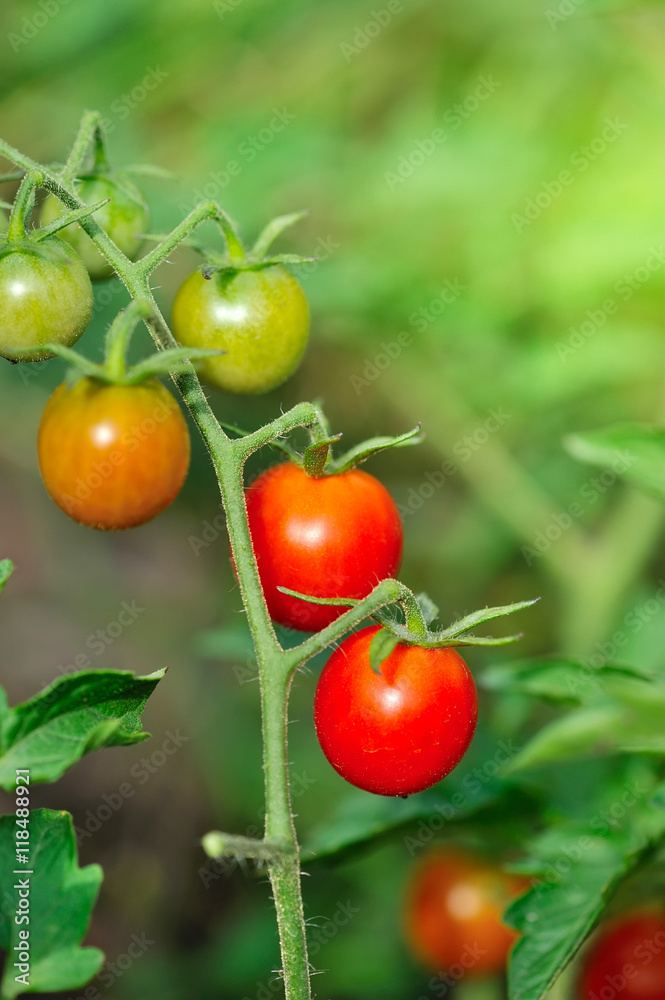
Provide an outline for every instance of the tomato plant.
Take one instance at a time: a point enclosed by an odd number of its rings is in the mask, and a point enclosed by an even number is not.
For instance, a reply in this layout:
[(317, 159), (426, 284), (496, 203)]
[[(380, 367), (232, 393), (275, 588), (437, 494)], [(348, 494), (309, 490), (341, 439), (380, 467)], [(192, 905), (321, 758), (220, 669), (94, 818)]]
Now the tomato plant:
[(0, 355), (12, 360), (37, 361), (54, 356), (46, 345), (53, 343), (69, 346), (76, 342), (85, 330), (92, 314), (93, 298), (90, 280), (81, 259), (69, 245), (55, 235), (38, 242), (26, 239), (19, 242), (0, 239)]
[(257, 270), (221, 269), (206, 277), (198, 269), (188, 277), (179, 290), (174, 301), (172, 318), (175, 337), (182, 345), (201, 348), (219, 348), (227, 353), (202, 364), (202, 376), (212, 385), (232, 393), (263, 393), (275, 388), (291, 376), (300, 363), (307, 344), (309, 329), (309, 311), (306, 298), (298, 281), (282, 266), (275, 265)]
[(462, 967), (465, 978), (504, 973), (509, 951), (517, 936), (501, 919), (506, 906), (525, 888), (525, 880), (507, 874), (495, 863), (465, 851), (443, 846), (428, 851), (420, 860), (411, 874), (406, 892), (403, 917), (406, 938), (415, 957), (431, 970), (447, 970), (454, 966)]
[(344, 779), (365, 790), (383, 795), (408, 795), (427, 789), (447, 775), (460, 761), (471, 743), (477, 722), (477, 696), (473, 679), (464, 660), (451, 648), (427, 649), (416, 646), (397, 645), (375, 671), (370, 663), (370, 644), (380, 628), (375, 626), (363, 629), (347, 638), (328, 660), (317, 685), (314, 712), (317, 735), (326, 758)]
[[(147, 232), (149, 220), (148, 209), (138, 188), (129, 177), (119, 174), (94, 174), (81, 177), (76, 187), (78, 197), (86, 204), (91, 205), (107, 199), (109, 200), (95, 212), (95, 219), (122, 252), (131, 260), (135, 260), (141, 248), (143, 235)], [(112, 265), (102, 256), (90, 238), (78, 224), (72, 224), (61, 231), (61, 237), (75, 249), (83, 261), (92, 279), (98, 280), (110, 277), (114, 272)], [(44, 202), (41, 212), (42, 224), (50, 223), (64, 214), (63, 206), (55, 196), (51, 195)]]
[[(277, 913), (285, 1000), (305, 1000), (311, 996), (307, 933), (303, 912), (300, 848), (290, 801), (288, 714), (290, 685), (299, 668), (338, 642), (316, 689), (314, 727), (330, 763), (353, 785), (386, 796), (406, 796), (430, 787), (456, 767), (472, 741), (477, 717), (476, 685), (455, 645), (479, 646), (511, 641), (472, 634), (473, 627), (527, 607), (532, 601), (474, 611), (448, 627), (431, 627), (439, 613), (425, 593), (417, 596), (395, 577), (402, 554), (402, 528), (395, 503), (377, 479), (355, 467), (377, 451), (418, 442), (417, 429), (397, 437), (373, 437), (334, 460), (329, 449), (337, 440), (318, 404), (302, 402), (254, 431), (242, 432), (219, 422), (198, 380), (196, 365), (214, 382), (237, 392), (263, 392), (287, 378), (301, 358), (308, 332), (308, 306), (300, 285), (281, 265), (303, 262), (296, 254), (268, 255), (270, 245), (301, 213), (279, 217), (268, 224), (247, 252), (226, 213), (216, 202), (202, 201), (140, 260), (133, 261), (113, 203), (116, 192), (104, 186), (83, 187), (88, 153), (93, 146), (95, 177), (107, 164), (101, 116), (87, 112), (64, 166), (42, 166), (0, 140), (0, 152), (19, 169), (8, 177), (21, 180), (0, 252), (0, 303), (4, 336), (21, 360), (58, 355), (74, 368), (48, 401), (39, 426), (37, 456), (46, 488), (58, 506), (76, 521), (103, 530), (137, 526), (157, 514), (178, 494), (187, 471), (190, 449), (187, 426), (174, 396), (156, 379), (169, 372), (209, 450), (226, 514), (233, 562), (258, 664), (265, 779), (265, 829), (260, 837), (211, 831), (202, 841), (211, 859), (247, 858), (266, 868)], [(32, 702), (10, 710), (0, 754), (0, 786), (14, 788), (18, 761), (38, 780), (53, 781), (90, 749), (142, 740), (138, 715), (163, 670), (142, 678), (86, 669), (60, 679)], [(66, 908), (78, 875), (73, 826), (68, 814), (39, 811), (32, 817), (22, 793), (19, 822), (34, 822), (39, 842), (57, 843), (58, 864), (45, 865), (33, 890), (38, 903), (31, 928), (41, 956), (39, 989), (77, 989), (102, 966), (102, 952), (79, 948), (89, 921), (92, 891), (71, 925), (72, 950), (62, 951), (58, 927), (42, 916)], [(89, 276), (74, 249), (54, 234), (77, 223), (125, 285), (132, 301), (110, 323), (103, 364), (95, 363), (70, 347), (87, 322), (92, 301)], [(207, 265), (184, 283), (174, 308), (179, 347), (153, 296), (152, 274), (183, 242), (203, 253)], [(24, 827), (15, 835), (15, 816), (0, 823), (0, 924), (10, 927), (16, 887), (11, 870)], [(246, 489), (243, 474), (248, 459), (267, 445), (287, 453), (292, 460), (268, 470)], [(158, 350), (130, 367), (126, 362), (129, 338), (142, 319)], [(27, 224), (40, 187), (65, 208), (29, 234)], [(194, 241), (191, 234), (206, 221), (214, 222), (227, 246), (223, 255)], [(314, 633), (290, 647), (278, 640), (273, 620)], [(292, 433), (309, 438), (302, 457), (292, 449)], [(11, 952), (29, 956), (25, 939), (10, 938)], [(105, 230), (99, 194), (113, 196)], [(0, 561), (0, 590), (12, 572), (8, 559)], [(41, 298), (25, 299), (34, 271)]]
[(64, 383), (57, 388), (46, 405), (39, 428), (38, 445), (39, 465), (46, 488), (57, 505), (74, 520), (97, 529), (116, 530), (138, 526), (153, 518), (177, 497), (186, 477), (190, 453), (189, 432), (179, 407), (171, 393), (157, 379), (130, 386), (104, 384), (84, 377), (71, 386)]
[(314, 478), (291, 461), (274, 466), (256, 478), (246, 492), (248, 519), (261, 580), (271, 617), (285, 627), (313, 631), (328, 625), (343, 613), (343, 608), (305, 603), (278, 590), (279, 586), (320, 598), (365, 597), (378, 581), (397, 574), (402, 556), (403, 534), (398, 510), (388, 491), (376, 478), (360, 469)]
[(665, 915), (659, 911), (642, 910), (621, 914), (603, 926), (583, 959), (578, 988), (578, 1000), (602, 1000), (607, 996), (619, 996), (627, 1000), (662, 1000), (665, 989)]

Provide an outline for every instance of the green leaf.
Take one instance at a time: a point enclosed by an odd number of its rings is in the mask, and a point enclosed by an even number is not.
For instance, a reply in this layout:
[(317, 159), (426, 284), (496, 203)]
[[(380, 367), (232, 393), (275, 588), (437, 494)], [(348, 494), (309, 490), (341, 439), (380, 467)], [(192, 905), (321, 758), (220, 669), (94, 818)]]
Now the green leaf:
[(1, 593), (9, 579), (13, 571), (13, 563), (8, 559), (0, 560), (0, 593)]
[[(14, 874), (15, 869), (24, 868), (16, 860), (16, 820), (14, 816), (0, 817), (0, 947), (9, 954), (2, 981), (2, 999), (8, 1000), (26, 991), (45, 993), (79, 988), (88, 982), (99, 970), (104, 960), (104, 954), (96, 948), (82, 948), (81, 943), (87, 931), (103, 874), (98, 864), (79, 868), (72, 818), (68, 813), (40, 809), (29, 813), (29, 863), (20, 874)], [(29, 930), (29, 986), (15, 980), (22, 970), (14, 967), (17, 953), (14, 947), (25, 942), (18, 937), (21, 930)], [(30, 924), (17, 925), (14, 920), (19, 900), (17, 885), (19, 879), (29, 883)]]
[(488, 690), (514, 694), (526, 694), (556, 702), (582, 703), (597, 694), (600, 686), (610, 678), (630, 678), (642, 680), (652, 680), (652, 675), (638, 668), (620, 664), (604, 664), (597, 668), (592, 668), (572, 659), (558, 658), (545, 660), (523, 660), (511, 663), (498, 664), (486, 669), (479, 683)]
[(522, 933), (511, 954), (509, 965), (509, 984), (511, 1000), (541, 1000), (584, 941), (605, 908), (607, 896), (627, 871), (626, 859), (619, 848), (596, 837), (583, 865), (573, 865), (567, 876), (561, 876), (560, 882), (541, 882), (510, 906), (503, 918)]
[(623, 669), (612, 666), (594, 671), (595, 688), (591, 688), (581, 708), (572, 711), (542, 728), (510, 763), (509, 770), (515, 771), (552, 762), (574, 759), (596, 754), (639, 753), (665, 754), (665, 730), (662, 723), (665, 713), (665, 686), (662, 682), (630, 673), (630, 668)]
[(569, 436), (564, 442), (569, 452), (579, 460), (610, 469), (621, 477), (661, 500), (665, 500), (665, 429), (633, 423), (609, 427), (602, 430)]
[(591, 834), (589, 826), (570, 826), (564, 830), (548, 830), (534, 846), (536, 858), (530, 869), (539, 876), (532, 888), (509, 907), (503, 918), (522, 933), (511, 954), (509, 965), (509, 995), (512, 1000), (541, 1000), (576, 953), (601, 916), (622, 880), (640, 866), (651, 853), (665, 831), (665, 811), (654, 808), (655, 801), (653, 791), (649, 799), (633, 806), (630, 822), (625, 831), (617, 830), (611, 839)]
[(398, 643), (398, 638), (392, 633), (384, 629), (380, 629), (373, 637), (370, 644), (369, 655), (370, 666), (375, 673), (380, 673), (382, 664), (393, 651)]
[(405, 848), (414, 857), (445, 830), (452, 826), (468, 823), (473, 820), (485, 827), (493, 818), (501, 821), (534, 814), (534, 798), (518, 787), (487, 780), (483, 785), (477, 778), (475, 785), (469, 784), (470, 770), (465, 769), (462, 777), (450, 776), (439, 786), (406, 799), (371, 796), (351, 790), (341, 802), (332, 817), (312, 832), (303, 849), (304, 861), (338, 859), (374, 844), (377, 840), (403, 833)]
[(17, 768), (29, 768), (31, 782), (55, 781), (73, 764), (87, 753), (105, 746), (121, 746), (134, 744), (148, 738), (149, 734), (142, 731), (141, 714), (150, 695), (166, 671), (160, 670), (146, 677), (137, 677), (129, 672), (105, 671), (88, 671), (60, 678), (31, 700), (3, 713), (0, 705), (0, 730), (2, 749), (0, 757), (0, 787), (11, 791), (15, 786), (15, 772)]

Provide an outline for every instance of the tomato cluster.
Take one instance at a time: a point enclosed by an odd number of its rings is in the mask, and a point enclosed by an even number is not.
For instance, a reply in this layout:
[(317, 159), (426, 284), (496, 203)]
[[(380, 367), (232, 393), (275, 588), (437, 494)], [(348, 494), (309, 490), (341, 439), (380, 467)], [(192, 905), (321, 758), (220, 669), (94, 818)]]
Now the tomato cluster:
[[(467, 752), (477, 722), (477, 697), (474, 681), (463, 659), (452, 649), (397, 645), (375, 672), (370, 661), (370, 645), (380, 627), (374, 625), (349, 636), (330, 657), (317, 686), (314, 711), (316, 731), (323, 752), (336, 771), (354, 786), (381, 795), (407, 795), (426, 789), (446, 776)], [(282, 592), (280, 587), (317, 598), (364, 598), (379, 581), (397, 574), (402, 556), (403, 534), (398, 510), (388, 492), (374, 477), (358, 469), (314, 479), (293, 463), (281, 463), (259, 476), (246, 492), (248, 518), (259, 573), (271, 618), (286, 627), (310, 631), (325, 628), (347, 610), (343, 607), (310, 603)]]
[[(34, 201), (34, 179), (27, 175), (19, 191), (6, 234), (0, 238), (0, 353), (12, 361), (37, 361), (64, 352), (85, 375), (58, 386), (44, 410), (38, 436), (38, 459), (46, 489), (57, 505), (76, 522), (101, 530), (119, 530), (143, 524), (164, 509), (181, 490), (189, 465), (190, 441), (186, 423), (172, 394), (154, 378), (154, 364), (130, 378), (125, 367), (126, 336), (109, 333), (106, 363), (97, 367), (69, 350), (86, 329), (94, 307), (91, 281), (109, 276), (113, 270), (78, 224), (86, 209), (68, 213), (56, 197), (49, 195), (41, 208), (41, 229), (28, 232), (25, 221)], [(315, 728), (324, 753), (341, 776), (358, 787), (381, 795), (408, 795), (432, 786), (454, 768), (469, 746), (477, 721), (476, 685), (463, 659), (452, 649), (393, 642), (377, 669), (371, 649), (380, 626), (372, 626), (348, 637), (330, 658), (315, 692)], [(349, 605), (316, 602), (363, 600), (380, 581), (396, 576), (401, 562), (403, 537), (399, 511), (380, 481), (355, 466), (367, 453), (355, 451), (345, 464), (283, 462), (259, 476), (246, 491), (248, 523), (268, 611), (275, 622), (292, 629), (316, 632), (334, 623)], [(299, 214), (273, 219), (247, 253), (228, 219), (222, 226), (229, 250), (222, 259), (206, 249), (207, 265), (191, 274), (179, 289), (173, 307), (173, 331), (179, 344), (192, 350), (205, 380), (235, 394), (267, 392), (292, 375), (305, 351), (309, 330), (309, 307), (301, 286), (280, 262), (303, 260), (292, 255), (267, 257), (268, 246)], [(97, 146), (94, 166), (74, 182), (79, 199), (127, 259), (137, 259), (149, 213), (138, 190), (127, 177), (110, 172), (102, 146)]]
[(442, 847), (432, 849), (425, 854), (409, 877), (404, 907), (405, 936), (412, 952), (419, 962), (434, 971), (449, 972), (455, 980), (498, 974), (504, 972), (509, 951), (517, 936), (502, 920), (502, 915), (509, 903), (527, 887), (524, 879), (509, 875), (495, 864), (466, 851)]

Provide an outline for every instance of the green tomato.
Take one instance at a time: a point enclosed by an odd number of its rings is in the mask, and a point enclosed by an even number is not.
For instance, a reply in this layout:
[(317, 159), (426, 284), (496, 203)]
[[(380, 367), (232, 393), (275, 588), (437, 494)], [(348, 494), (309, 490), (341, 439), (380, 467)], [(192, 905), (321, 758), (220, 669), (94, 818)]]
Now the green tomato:
[(309, 310), (307, 300), (299, 282), (279, 264), (257, 270), (219, 270), (206, 280), (199, 269), (189, 276), (178, 291), (173, 308), (173, 330), (178, 343), (188, 347), (224, 349), (227, 354), (201, 362), (198, 366), (203, 378), (212, 385), (233, 393), (263, 393), (281, 385), (298, 367), (306, 347), (309, 330)]
[(93, 310), (93, 296), (90, 278), (80, 258), (66, 242), (52, 235), (38, 243), (28, 240), (18, 243), (10, 243), (0, 237), (0, 356), (15, 361), (39, 361), (55, 356), (43, 348), (49, 342), (71, 347), (80, 337), (88, 325)]
[[(107, 198), (111, 200), (94, 214), (94, 218), (124, 254), (133, 261), (138, 257), (142, 243), (141, 236), (147, 231), (149, 218), (148, 210), (137, 187), (123, 175), (85, 177), (77, 183), (77, 195), (87, 204), (93, 204)], [(97, 249), (93, 242), (78, 224), (73, 224), (60, 231), (60, 235), (78, 252), (87, 268), (92, 280), (101, 280), (113, 275), (113, 268)], [(56, 196), (50, 195), (44, 202), (41, 212), (42, 226), (52, 222), (66, 210)]]

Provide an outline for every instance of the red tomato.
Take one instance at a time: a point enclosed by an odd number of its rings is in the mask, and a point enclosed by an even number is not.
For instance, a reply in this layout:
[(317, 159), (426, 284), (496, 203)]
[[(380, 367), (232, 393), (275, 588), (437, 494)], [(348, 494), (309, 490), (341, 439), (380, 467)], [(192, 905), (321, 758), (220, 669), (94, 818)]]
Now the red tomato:
[(426, 853), (415, 869), (408, 885), (404, 911), (405, 934), (414, 956), (428, 968), (439, 971), (450, 970), (455, 979), (496, 974), (504, 971), (509, 950), (518, 935), (502, 922), (502, 915), (508, 904), (527, 887), (526, 880), (505, 874), (499, 867), (469, 853), (438, 847)]
[(307, 631), (318, 631), (333, 621), (348, 609), (310, 604), (279, 592), (278, 585), (317, 597), (342, 597), (363, 598), (380, 580), (396, 575), (401, 561), (403, 536), (399, 513), (389, 493), (377, 479), (358, 469), (317, 479), (310, 477), (293, 463), (282, 463), (261, 474), (246, 491), (249, 524), (261, 580), (271, 617), (284, 626)]
[(383, 662), (379, 674), (372, 669), (369, 658), (370, 644), (379, 627), (374, 625), (349, 636), (328, 660), (317, 685), (314, 712), (317, 735), (326, 758), (344, 779), (364, 790), (383, 795), (405, 795), (421, 791), (437, 783), (458, 764), (470, 745), (477, 722), (477, 697), (474, 681), (463, 659), (451, 648), (427, 649), (399, 644)]
[(608, 922), (601, 930), (584, 961), (577, 995), (580, 1000), (614, 1000), (662, 1000), (665, 996), (665, 914), (644, 911), (622, 916)]
[(125, 529), (142, 524), (156, 515), (176, 497), (186, 477), (190, 453), (190, 440), (186, 423), (174, 396), (159, 382), (153, 379), (134, 386), (107, 385), (85, 377), (70, 387), (64, 383), (57, 388), (46, 405), (39, 428), (38, 445), (39, 464), (45, 485), (55, 503), (74, 520), (94, 528), (109, 530)]

